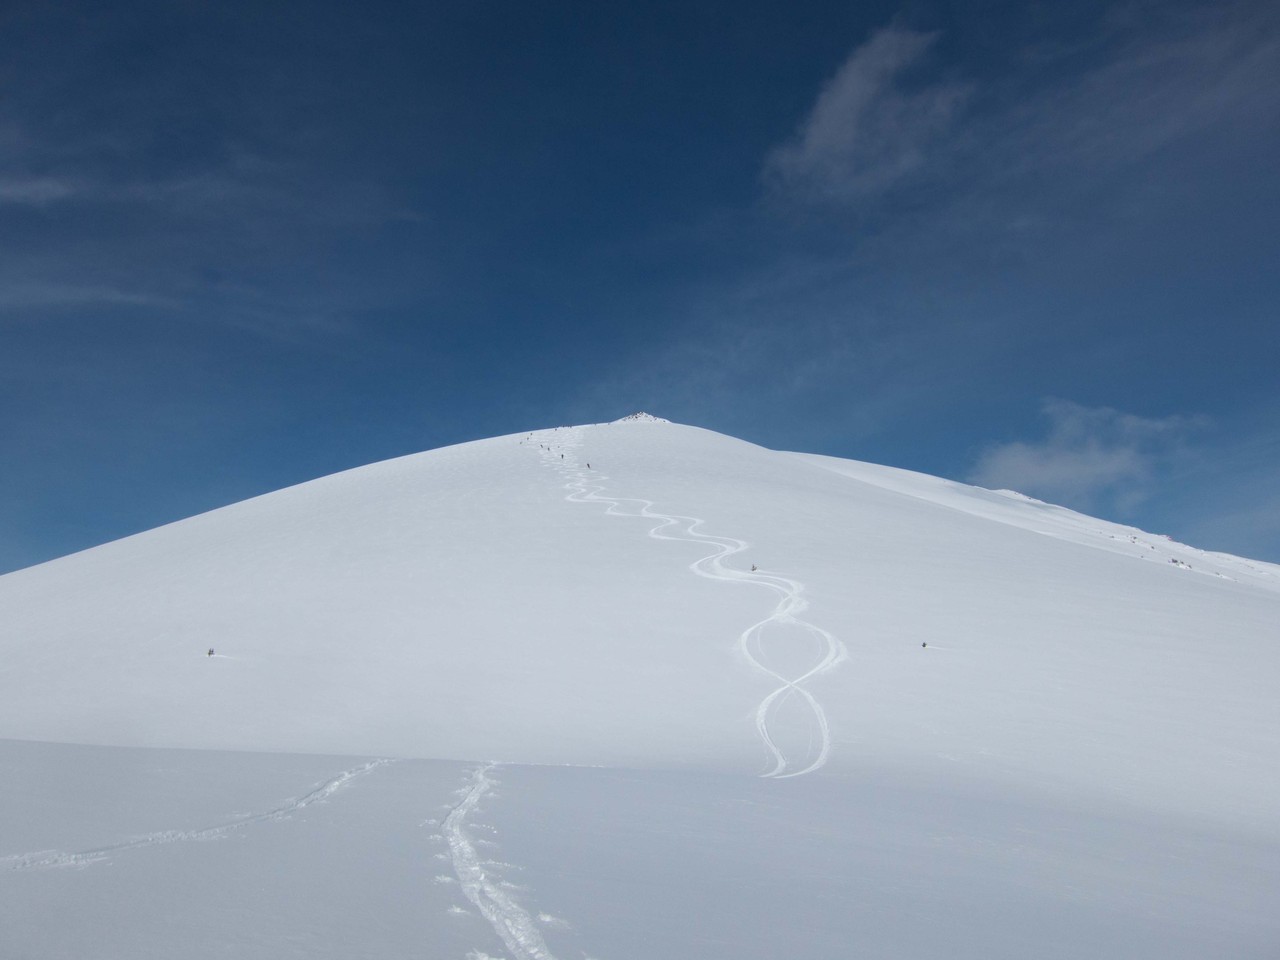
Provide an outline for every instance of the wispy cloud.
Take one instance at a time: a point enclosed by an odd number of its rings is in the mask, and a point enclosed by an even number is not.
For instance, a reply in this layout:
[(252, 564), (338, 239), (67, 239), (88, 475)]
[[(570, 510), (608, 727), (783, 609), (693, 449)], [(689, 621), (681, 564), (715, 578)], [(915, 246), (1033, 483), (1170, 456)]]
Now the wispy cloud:
[(1138, 161), (1176, 141), (1214, 126), (1254, 122), (1277, 113), (1272, 84), (1280, 77), (1280, 41), (1275, 14), (1264, 5), (1231, 2), (1161, 18), (1136, 8), (1121, 8), (1115, 32), (1118, 38), (1096, 65), (1080, 74), (1075, 83), (1050, 87), (1018, 114), (1015, 128), (1054, 151), (1060, 162), (1103, 165)]
[(832, 435), (843, 445), (885, 433), (887, 424), (901, 424), (904, 412), (922, 416), (919, 383), (928, 382), (930, 391), (962, 385), (942, 361), (958, 349), (959, 328), (933, 336), (935, 351), (921, 349), (916, 331), (852, 278), (826, 263), (809, 263), (764, 270), (725, 286), (708, 285), (667, 310), (677, 335), (656, 337), (599, 369), (582, 386), (572, 413), (582, 419), (593, 419), (599, 410), (635, 407), (782, 448), (835, 451)]
[[(340, 190), (308, 178), (307, 172), (297, 163), (270, 160), (239, 149), (226, 149), (206, 170), (146, 178), (113, 176), (95, 169), (92, 160), (82, 163), (87, 169), (74, 176), (35, 176), (13, 169), (0, 171), (0, 205), (44, 206), (55, 203), (117, 207), (150, 216), (244, 223), (248, 219), (278, 221), (282, 219), (315, 227), (355, 226), (421, 219), (421, 215), (391, 200), (376, 184), (360, 181), (343, 183)], [(41, 149), (27, 136), (20, 151), (8, 159), (35, 164), (41, 160)]]
[[(0, 264), (0, 324), (80, 316), (101, 308), (140, 308), (167, 321), (225, 327), (279, 341), (311, 343), (324, 350), (332, 339), (348, 342), (352, 332), (349, 314), (395, 297), (368, 283), (356, 290), (342, 270), (329, 262), (328, 247), (351, 235), (370, 236), (389, 223), (407, 222), (415, 217), (377, 185), (358, 179), (335, 185), (295, 158), (273, 159), (231, 145), (214, 152), (197, 170), (151, 172), (144, 168), (118, 170), (100, 156), (99, 145), (54, 147), (16, 122), (0, 124), (0, 173), (0, 210), (8, 209), (14, 221)], [(139, 313), (117, 309), (99, 319), (121, 321)], [(62, 167), (66, 172), (39, 176), (31, 171)]]
[(0, 272), (0, 323), (9, 318), (6, 313), (13, 310), (92, 305), (175, 306), (176, 300), (149, 293), (134, 291), (108, 286), (72, 282), (62, 283), (31, 281), (3, 282), (4, 276)]
[(1021, 231), (1043, 210), (1059, 210), (1126, 169), (1137, 169), (1173, 146), (1179, 148), (1160, 162), (1183, 162), (1200, 150), (1220, 159), (1226, 148), (1221, 137), (1243, 142), (1280, 123), (1280, 104), (1271, 92), (1280, 81), (1280, 24), (1267, 6), (1240, 1), (1202, 9), (1119, 6), (1086, 44), (1051, 49), (1030, 44), (1005, 50), (1010, 69), (979, 81), (941, 73), (930, 54), (939, 36), (890, 25), (856, 47), (821, 92), (795, 136), (767, 153), (763, 177), (784, 198), (834, 209), (862, 208), (909, 185), (929, 184), (927, 201), (937, 218), (987, 225), (1000, 220)]
[(1187, 439), (1209, 423), (1205, 417), (1176, 415), (1163, 418), (1147, 418), (1104, 407), (1091, 408), (1061, 399), (1048, 399), (1042, 406), (1049, 423), (1048, 436), (1037, 442), (1016, 441), (991, 446), (982, 453), (967, 479), (981, 486), (1014, 489), (1043, 499), (1086, 510), (1114, 509), (1124, 514), (1150, 496), (1157, 471), (1185, 455)]
[(937, 34), (913, 32), (896, 26), (880, 30), (855, 49), (820, 93), (814, 106), (793, 140), (774, 149), (767, 157), (764, 173), (784, 188), (811, 198), (849, 201), (885, 189), (924, 165), (931, 146), (952, 127), (971, 90), (969, 84), (943, 81), (907, 89), (901, 81), (905, 73), (922, 63)]
[(68, 181), (52, 177), (0, 177), (0, 205), (33, 205), (40, 206), (72, 196), (76, 191), (75, 185)]

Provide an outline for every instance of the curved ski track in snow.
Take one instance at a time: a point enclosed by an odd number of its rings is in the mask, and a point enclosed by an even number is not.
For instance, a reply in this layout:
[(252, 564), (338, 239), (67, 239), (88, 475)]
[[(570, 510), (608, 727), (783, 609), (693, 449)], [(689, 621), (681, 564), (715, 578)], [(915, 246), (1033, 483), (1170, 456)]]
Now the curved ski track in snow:
[(394, 760), (377, 759), (343, 772), (304, 795), (266, 812), (247, 816), (223, 825), (190, 831), (171, 830), (152, 833), (131, 841), (73, 853), (44, 851), (0, 857), (0, 863), (7, 863), (13, 870), (90, 864), (105, 859), (118, 852), (160, 844), (217, 839), (249, 825), (271, 820), (281, 820), (310, 805), (324, 800), (356, 778)]
[(447, 814), (442, 826), (442, 833), (447, 842), (454, 870), (465, 896), (481, 913), (516, 960), (557, 960), (547, 947), (537, 927), (536, 922), (502, 886), (500, 879), (487, 873), (473, 841), (466, 830), (467, 819), (495, 783), (488, 775), (495, 765), (491, 763), (475, 768), (463, 799)]
[[(537, 442), (541, 458), (568, 478), (569, 502), (605, 504), (607, 515), (641, 517), (659, 521), (647, 534), (654, 539), (698, 543), (714, 548), (714, 552), (688, 565), (696, 575), (714, 580), (762, 586), (778, 594), (779, 600), (771, 614), (744, 630), (738, 637), (737, 648), (752, 667), (781, 684), (761, 701), (754, 712), (755, 727), (771, 764), (760, 776), (780, 779), (805, 775), (825, 766), (831, 752), (831, 734), (822, 704), (801, 684), (830, 670), (848, 658), (844, 644), (827, 631), (797, 616), (809, 606), (803, 595), (806, 587), (800, 581), (764, 572), (733, 569), (724, 565), (726, 558), (745, 551), (750, 545), (742, 540), (701, 532), (703, 519), (657, 512), (652, 501), (641, 498), (620, 498), (603, 493), (608, 476), (585, 468), (577, 455), (582, 440), (579, 428), (563, 428), (531, 434), (523, 443)], [(788, 677), (766, 665), (763, 641), (764, 629), (773, 624), (789, 625), (814, 639), (820, 652), (817, 661), (798, 676)], [(777, 743), (769, 728), (787, 699), (796, 697), (806, 710), (817, 736), (818, 749), (798, 758), (788, 757)], [(622, 504), (639, 504), (639, 513), (624, 512)]]

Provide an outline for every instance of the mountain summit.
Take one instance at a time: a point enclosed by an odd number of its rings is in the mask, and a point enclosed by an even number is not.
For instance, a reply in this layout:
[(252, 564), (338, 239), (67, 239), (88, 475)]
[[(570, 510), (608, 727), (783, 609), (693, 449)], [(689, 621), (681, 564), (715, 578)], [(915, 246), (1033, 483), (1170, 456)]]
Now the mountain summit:
[(612, 422), (619, 423), (637, 422), (660, 423), (667, 424), (669, 421), (644, 412), (637, 412), (621, 418)]

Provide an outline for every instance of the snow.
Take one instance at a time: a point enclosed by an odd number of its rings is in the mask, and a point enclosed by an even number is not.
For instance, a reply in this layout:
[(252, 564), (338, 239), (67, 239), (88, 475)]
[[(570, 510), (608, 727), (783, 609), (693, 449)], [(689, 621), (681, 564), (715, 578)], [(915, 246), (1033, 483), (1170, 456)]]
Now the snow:
[(1280, 937), (1268, 897), (1280, 878), (1279, 653), (1280, 567), (1197, 549), (1030, 499), (870, 464), (772, 450), (644, 414), (607, 424), (543, 430), (460, 445), (347, 471), (0, 578), (0, 914), (11, 954), (24, 957), (262, 956), (589, 958), (837, 956), (1130, 957), (1269, 956)]
[(672, 422), (652, 415), (645, 412), (638, 412), (626, 416), (613, 422), (617, 424), (636, 422), (657, 423), (668, 424)]

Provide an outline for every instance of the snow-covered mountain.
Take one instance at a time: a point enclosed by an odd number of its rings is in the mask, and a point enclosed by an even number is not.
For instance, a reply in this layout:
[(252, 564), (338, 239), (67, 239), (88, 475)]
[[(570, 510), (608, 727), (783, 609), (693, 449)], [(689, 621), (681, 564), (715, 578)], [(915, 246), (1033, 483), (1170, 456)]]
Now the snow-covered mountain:
[[(246, 956), (774, 957), (779, 956), (1195, 956), (1227, 937), (1236, 956), (1273, 956), (1280, 933), (1261, 889), (1280, 890), (1280, 715), (1280, 567), (1202, 551), (1004, 491), (994, 492), (886, 467), (761, 448), (735, 439), (641, 415), (610, 424), (548, 429), (449, 447), (333, 475), (0, 578), (0, 858), (0, 922), (21, 957), (164, 956)], [(134, 908), (102, 939), (95, 918), (52, 924), (88, 891), (117, 909), (123, 896), (174, 900), (164, 924)], [(165, 879), (177, 869), (195, 876), (185, 900)], [(227, 889), (227, 877), (254, 880), (257, 898)], [(254, 864), (238, 873), (226, 849)]]

